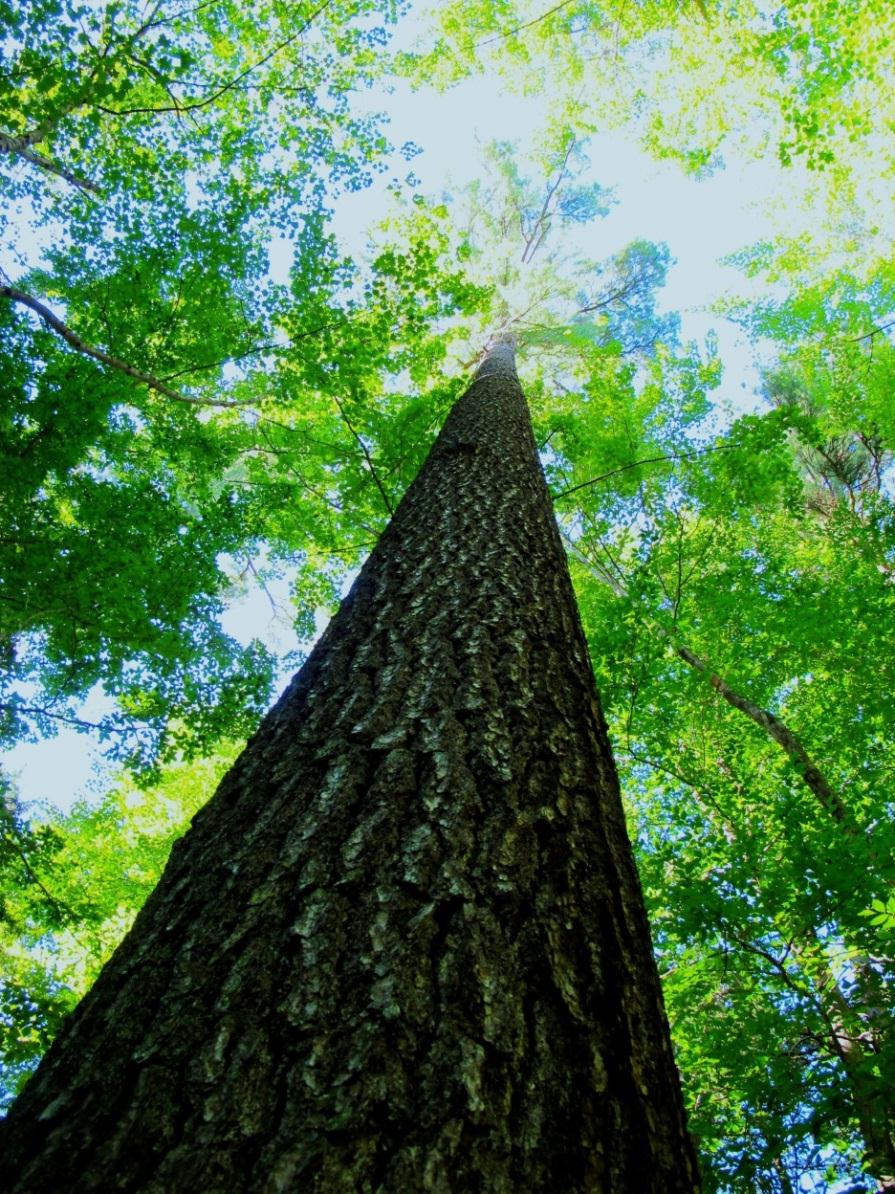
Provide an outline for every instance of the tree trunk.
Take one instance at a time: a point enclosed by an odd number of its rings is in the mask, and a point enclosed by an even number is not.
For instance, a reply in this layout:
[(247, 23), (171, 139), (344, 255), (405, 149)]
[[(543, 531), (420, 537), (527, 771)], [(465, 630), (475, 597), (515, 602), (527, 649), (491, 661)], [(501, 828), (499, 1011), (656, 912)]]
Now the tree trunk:
[(895, 1192), (895, 1141), (892, 1134), (895, 1106), (895, 1098), (873, 1062), (878, 1044), (868, 1023), (871, 1008), (872, 973), (868, 960), (859, 958), (855, 964), (858, 989), (864, 997), (861, 1016), (846, 997), (814, 927), (808, 930), (813, 956), (806, 970), (812, 977), (818, 1002), (829, 1030), (829, 1049), (840, 1061), (846, 1073), (853, 1108), (865, 1147), (864, 1163), (868, 1173), (875, 1178), (878, 1192)]
[(10, 1113), (3, 1139), (2, 1188), (18, 1192), (126, 1190), (167, 1194), (219, 1192), (605, 1192), (673, 1194), (698, 1189), (639, 886), (626, 834), (615, 772), (564, 557), (508, 344), (493, 350), (453, 411), (421, 472), (323, 638), (173, 854), (156, 892)]

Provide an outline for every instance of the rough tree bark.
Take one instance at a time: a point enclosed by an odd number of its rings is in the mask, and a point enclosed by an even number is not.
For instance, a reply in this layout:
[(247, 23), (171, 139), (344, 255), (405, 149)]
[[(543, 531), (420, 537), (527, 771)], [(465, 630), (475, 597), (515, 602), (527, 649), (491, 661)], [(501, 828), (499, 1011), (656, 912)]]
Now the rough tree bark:
[(564, 557), (509, 345), (493, 350), (451, 414), (426, 464), (316, 649), (174, 852), (155, 894), (11, 1111), (3, 1135), (2, 1189), (39, 1194), (49, 1191), (282, 1192), (538, 1191), (687, 1194), (698, 1187), (639, 886), (625, 829), (617, 781)]

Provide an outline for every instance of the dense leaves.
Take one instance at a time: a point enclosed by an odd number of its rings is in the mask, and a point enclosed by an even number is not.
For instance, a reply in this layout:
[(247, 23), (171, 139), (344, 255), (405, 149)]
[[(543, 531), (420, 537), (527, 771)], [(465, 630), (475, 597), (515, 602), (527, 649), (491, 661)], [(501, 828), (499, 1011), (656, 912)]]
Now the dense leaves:
[(496, 5), (462, 0), (433, 8), (440, 37), (403, 58), (403, 68), (412, 75), (451, 82), (473, 70), (501, 70), (515, 86), (531, 91), (545, 84), (562, 108), (562, 117), (585, 132), (608, 121), (629, 124), (633, 112), (646, 143), (660, 156), (673, 156), (694, 172), (719, 165), (720, 153), (731, 141), (746, 139), (749, 151), (763, 153), (770, 142), (783, 165), (798, 159), (821, 170), (849, 152), (852, 142), (867, 142), (888, 117), (892, 79), (893, 13), (881, 0), (787, 0), (772, 9), (751, 0), (649, 0), (633, 5), (614, 0), (569, 0), (553, 5), (517, 0)]
[[(345, 318), (333, 295), (348, 286), (321, 226), (322, 203), (336, 188), (362, 186), (388, 146), (373, 120), (350, 113), (346, 94), (366, 81), (395, 9), (366, 3), (255, 6), (249, 15), (233, 4), (81, 5), (49, 2), (4, 12), (4, 176), (2, 346), (3, 529), (1, 642), (8, 665), (0, 712), (6, 736), (51, 730), (54, 720), (76, 719), (72, 703), (100, 682), (117, 707), (99, 726), (121, 756), (146, 764), (173, 744), (205, 748), (222, 733), (248, 729), (269, 697), (273, 664), (259, 643), (244, 647), (220, 631), (218, 620), (230, 581), (225, 561), (255, 553), (262, 539), (277, 539), (280, 552), (298, 553), (307, 545), (309, 515), (275, 527), (292, 496), (282, 483), (269, 486), (263, 505), (241, 477), (258, 435), (259, 405), (281, 406), (277, 377), (310, 337), (309, 321)], [(272, 244), (297, 256), (297, 278), (316, 279), (303, 307), (268, 272)], [(14, 213), (31, 214), (28, 236)]]

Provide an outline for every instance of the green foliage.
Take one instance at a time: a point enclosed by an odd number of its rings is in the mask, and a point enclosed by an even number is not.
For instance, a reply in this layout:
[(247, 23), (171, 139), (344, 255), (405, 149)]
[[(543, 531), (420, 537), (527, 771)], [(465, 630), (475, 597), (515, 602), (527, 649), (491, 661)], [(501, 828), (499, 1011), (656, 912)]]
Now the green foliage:
[[(458, 275), (432, 270), (444, 238), (421, 213), (408, 244), (386, 250), (364, 270), (341, 258), (325, 227), (326, 205), (339, 191), (362, 188), (383, 165), (388, 147), (374, 120), (352, 114), (346, 96), (370, 79), (396, 7), (352, 0), (324, 6), (165, 5), (165, 9), (44, 3), (7, 16), (4, 151), (13, 168), (0, 184), (10, 205), (0, 227), (21, 270), (0, 302), (0, 417), (3, 599), (0, 617), (0, 737), (6, 740), (51, 733), (59, 723), (88, 728), (76, 706), (98, 684), (116, 706), (94, 726), (116, 757), (143, 768), (183, 750), (203, 752), (224, 733), (247, 733), (269, 700), (276, 663), (258, 641), (244, 647), (220, 630), (219, 618), (233, 586), (233, 567), (244, 572), (263, 551), (274, 571), (301, 570), (294, 597), (309, 601), (323, 585), (332, 601), (341, 576), (369, 547), (424, 445), (375, 470), (364, 439), (388, 426), (393, 381), (406, 370), (436, 393), (444, 344), (431, 330), (438, 317), (480, 304), (483, 295)], [(295, 263), (287, 286), (269, 277), (270, 245), (291, 246)], [(30, 238), (9, 223), (9, 213), (22, 201), (32, 213)], [(299, 605), (298, 629), (311, 632), (314, 606)], [(29, 266), (22, 255), (30, 239), (38, 259)]]
[(156, 785), (146, 789), (123, 777), (97, 804), (81, 804), (66, 816), (48, 809), (26, 822), (6, 781), (0, 844), (0, 890), (4, 894), (0, 930), (5, 963), (0, 989), (0, 1103), (7, 1104), (35, 1066), (65, 1016), (88, 989), (154, 887), (173, 845), (234, 760), (235, 748), (226, 744), (200, 763), (170, 765)]
[[(580, 601), (628, 799), (672, 1025), (709, 1189), (785, 1189), (784, 1181), (855, 1178), (868, 1144), (867, 1107), (891, 1118), (890, 1092), (895, 1088), (895, 1017), (889, 896), (895, 876), (892, 725), (895, 523), (884, 487), (893, 443), (874, 421), (873, 370), (853, 371), (850, 386), (834, 385), (809, 345), (790, 349), (768, 378), (769, 410), (740, 417), (714, 442), (659, 440), (631, 455), (678, 457), (673, 467), (660, 461), (574, 493), (578, 508), (568, 519)], [(810, 789), (804, 769), (754, 720), (726, 701), (712, 676), (793, 731), (845, 806), (841, 816)], [(702, 673), (677, 652), (681, 646), (705, 662)]]
[(530, 0), (510, 0), (498, 5), (472, 0), (456, 0), (433, 10), (440, 37), (399, 60), (404, 72), (414, 78), (449, 85), (470, 72), (499, 70), (510, 84), (528, 93), (541, 88), (553, 97), (558, 119), (586, 134), (609, 121), (629, 125), (633, 114), (646, 143), (657, 156), (674, 157), (696, 175), (719, 167), (719, 152), (728, 142), (750, 138), (750, 149), (763, 155), (770, 140), (782, 165), (803, 160), (811, 170), (822, 170), (850, 155), (853, 143), (870, 144), (875, 131), (891, 120), (892, 62), (895, 22), (890, 6), (880, 0), (787, 0), (772, 10), (752, 0), (696, 0), (684, 4), (650, 0), (633, 5), (614, 0), (580, 0), (549, 6)]
[(580, 182), (590, 163), (570, 128), (555, 130), (523, 155), (509, 142), (496, 142), (485, 147), (483, 173), (461, 194), (446, 197), (454, 208), (454, 255), (463, 262), (465, 275), (491, 295), (491, 304), (483, 308), (484, 321), (470, 329), (469, 351), (474, 359), (494, 333), (513, 333), (521, 349), (521, 365), (527, 383), (538, 367), (550, 367), (556, 376), (568, 370), (583, 378), (608, 355), (644, 358), (660, 343), (676, 340), (678, 316), (658, 314), (655, 295), (664, 283), (671, 258), (666, 246), (638, 240), (606, 260), (596, 261), (581, 250), (580, 225), (597, 216), (606, 217), (614, 204), (612, 195), (598, 184)]

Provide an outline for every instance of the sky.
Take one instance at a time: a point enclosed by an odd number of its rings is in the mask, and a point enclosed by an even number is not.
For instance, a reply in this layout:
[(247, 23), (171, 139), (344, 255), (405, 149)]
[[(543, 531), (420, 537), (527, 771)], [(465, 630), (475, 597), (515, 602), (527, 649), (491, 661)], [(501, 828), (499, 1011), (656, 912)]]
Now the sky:
[[(585, 150), (592, 166), (581, 182), (596, 181), (613, 190), (617, 201), (608, 216), (589, 224), (584, 232), (589, 254), (598, 258), (609, 256), (637, 238), (668, 243), (675, 261), (660, 299), (661, 308), (681, 313), (683, 337), (701, 342), (711, 328), (718, 333), (730, 377), (736, 377), (736, 389), (754, 384), (751, 348), (746, 349), (732, 325), (705, 309), (729, 292), (746, 295), (750, 283), (735, 266), (722, 264), (722, 258), (768, 235), (773, 201), (782, 183), (777, 163), (750, 162), (747, 167), (730, 166), (701, 181), (686, 177), (677, 164), (653, 160), (627, 135), (619, 131), (600, 134), (589, 141)], [(456, 189), (473, 180), (480, 170), (480, 150), (489, 140), (510, 140), (524, 146), (549, 118), (549, 98), (510, 95), (496, 91), (492, 79), (477, 76), (444, 93), (411, 91), (406, 84), (397, 84), (392, 95), (376, 100), (389, 113), (391, 138), (397, 146), (409, 140), (426, 148), (407, 170), (419, 178), (422, 194), (437, 194), (447, 187)], [(377, 190), (354, 193), (342, 199), (336, 223), (344, 242), (357, 251), (363, 248), (364, 228), (386, 212), (384, 185)]]
[[(591, 172), (579, 182), (595, 181), (614, 190), (617, 202), (608, 216), (585, 227), (583, 248), (594, 258), (607, 257), (637, 238), (667, 243), (674, 259), (659, 306), (681, 314), (682, 337), (702, 343), (710, 329), (716, 332), (726, 373), (715, 400), (740, 409), (755, 405), (757, 379), (753, 349), (734, 326), (708, 309), (727, 293), (748, 294), (748, 280), (720, 259), (768, 235), (768, 213), (782, 178), (775, 164), (750, 163), (747, 174), (730, 166), (699, 182), (686, 177), (676, 164), (656, 162), (620, 132), (595, 136), (586, 148)], [(446, 189), (456, 190), (478, 176), (481, 148), (493, 139), (516, 141), (524, 145), (549, 117), (549, 97), (520, 97), (498, 92), (492, 79), (472, 78), (445, 93), (412, 91), (399, 82), (390, 95), (372, 94), (365, 99), (370, 110), (386, 110), (390, 121), (389, 136), (396, 147), (409, 140), (425, 148), (408, 166), (396, 155), (395, 173), (381, 176), (370, 189), (342, 196), (335, 209), (334, 227), (346, 252), (363, 253), (370, 228), (387, 214), (391, 177), (405, 178), (412, 172), (423, 195), (438, 195)], [(96, 744), (84, 735), (66, 730), (47, 742), (21, 744), (0, 759), (15, 778), (23, 801), (48, 801), (66, 810), (78, 797), (97, 797), (110, 778)], [(295, 639), (282, 614), (273, 610), (267, 594), (255, 589), (233, 601), (223, 619), (224, 628), (243, 643), (258, 637), (277, 652), (295, 648)], [(280, 242), (271, 248), (271, 273), (284, 280), (292, 258), (289, 246)], [(102, 693), (95, 690), (81, 714), (89, 721), (106, 707)], [(275, 604), (289, 606), (286, 582), (271, 587)]]

